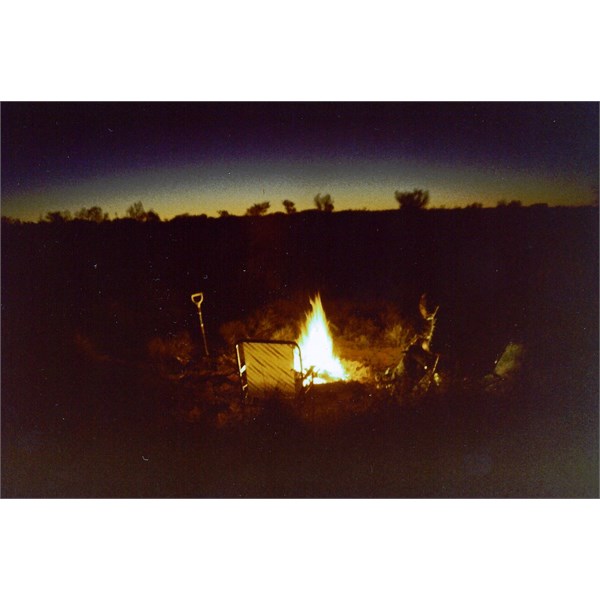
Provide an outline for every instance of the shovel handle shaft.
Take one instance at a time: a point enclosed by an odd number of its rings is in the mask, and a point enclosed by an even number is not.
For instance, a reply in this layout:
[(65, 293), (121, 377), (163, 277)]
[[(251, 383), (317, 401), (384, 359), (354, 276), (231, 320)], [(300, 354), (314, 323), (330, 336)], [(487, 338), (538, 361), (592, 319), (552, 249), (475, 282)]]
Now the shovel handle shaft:
[(191, 299), (193, 303), (197, 306), (199, 318), (201, 332), (203, 340), (206, 357), (210, 355), (208, 350), (206, 336), (202, 314), (201, 309), (201, 305), (203, 301), (203, 292), (199, 292), (191, 295)]

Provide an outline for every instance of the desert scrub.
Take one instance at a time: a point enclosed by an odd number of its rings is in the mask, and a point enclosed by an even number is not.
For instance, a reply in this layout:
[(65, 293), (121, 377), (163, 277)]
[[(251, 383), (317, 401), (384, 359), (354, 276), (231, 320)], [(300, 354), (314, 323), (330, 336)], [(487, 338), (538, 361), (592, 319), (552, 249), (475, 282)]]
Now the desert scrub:
[(194, 345), (191, 340), (190, 334), (186, 330), (175, 334), (164, 337), (154, 337), (148, 342), (147, 349), (150, 360), (158, 369), (160, 374), (165, 377), (179, 379), (185, 375), (186, 368), (190, 365), (194, 355)]

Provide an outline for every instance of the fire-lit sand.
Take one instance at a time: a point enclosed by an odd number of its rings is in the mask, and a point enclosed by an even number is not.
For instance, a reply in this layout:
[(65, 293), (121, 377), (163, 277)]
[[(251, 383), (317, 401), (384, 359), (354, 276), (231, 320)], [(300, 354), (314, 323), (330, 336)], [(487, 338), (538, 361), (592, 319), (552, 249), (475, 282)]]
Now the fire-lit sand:
[(319, 294), (313, 299), (309, 300), (312, 308), (306, 316), (306, 320), (302, 329), (298, 342), (301, 352), (303, 369), (307, 372), (312, 370), (315, 375), (312, 383), (319, 384), (350, 379), (340, 360), (334, 353), (332, 337)]

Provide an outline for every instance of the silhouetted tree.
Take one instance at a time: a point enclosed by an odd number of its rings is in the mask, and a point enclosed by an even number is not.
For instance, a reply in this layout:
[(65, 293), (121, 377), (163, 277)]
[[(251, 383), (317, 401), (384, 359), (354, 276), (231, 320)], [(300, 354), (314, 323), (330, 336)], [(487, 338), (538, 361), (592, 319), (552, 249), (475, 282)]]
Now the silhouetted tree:
[(284, 207), (287, 214), (293, 214), (297, 212), (295, 205), (295, 203), (287, 199), (282, 202), (282, 203)]
[(16, 225), (21, 224), (21, 220), (20, 219), (7, 216), (2, 216), (1, 219), (1, 223), (3, 224), (12, 225)]
[(399, 208), (403, 210), (417, 210), (424, 209), (429, 202), (429, 193), (428, 191), (415, 188), (412, 192), (405, 191), (403, 192), (396, 190), (394, 195), (396, 200), (399, 204)]
[(501, 200), (497, 202), (497, 208), (508, 208), (513, 209), (522, 208), (522, 205), (521, 201), (515, 200), (508, 202), (505, 200)]
[(139, 221), (145, 221), (146, 213), (142, 202), (139, 201), (134, 203), (127, 208), (126, 213), (127, 218), (133, 219)]
[(162, 220), (161, 219), (157, 212), (152, 209), (151, 209), (145, 213), (145, 221), (148, 222), (159, 222)]
[(65, 211), (54, 211), (48, 212), (44, 218), (44, 221), (51, 223), (64, 223), (72, 220), (72, 216), (69, 210)]
[(145, 212), (142, 201), (138, 201), (131, 205), (127, 208), (126, 213), (127, 217), (136, 220), (142, 221), (145, 214)]
[(127, 208), (126, 213), (127, 218), (133, 219), (137, 221), (146, 222), (160, 222), (160, 216), (152, 209), (145, 211), (142, 201), (137, 201)]
[(226, 210), (219, 210), (217, 212), (220, 218), (224, 218), (229, 217), (231, 216), (229, 212)]
[(186, 212), (187, 213), (184, 213), (176, 215), (169, 220), (171, 221), (181, 221), (186, 220), (190, 218), (190, 214)]
[(90, 208), (84, 207), (75, 213), (75, 219), (80, 220), (90, 221), (98, 223), (109, 220), (109, 214), (104, 212), (99, 206), (94, 206)]
[(465, 206), (465, 209), (470, 210), (479, 210), (483, 208), (483, 204), (482, 203), (474, 202)]
[(261, 216), (265, 215), (268, 211), (270, 207), (270, 202), (263, 202), (261, 203), (257, 203), (246, 210), (246, 216)]
[(316, 207), (319, 211), (328, 212), (332, 212), (334, 209), (334, 202), (330, 194), (326, 194), (322, 196), (319, 192), (314, 198), (314, 202)]

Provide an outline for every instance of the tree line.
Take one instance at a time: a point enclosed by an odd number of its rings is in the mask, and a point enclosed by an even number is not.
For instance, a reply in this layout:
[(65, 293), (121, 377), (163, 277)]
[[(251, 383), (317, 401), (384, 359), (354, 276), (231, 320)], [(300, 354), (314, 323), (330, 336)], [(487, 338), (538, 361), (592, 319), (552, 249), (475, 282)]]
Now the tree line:
[[(111, 220), (108, 213), (98, 206), (93, 206), (88, 208), (84, 207), (72, 214), (69, 210), (61, 211), (49, 211), (45, 216), (40, 218), (40, 222), (57, 223), (63, 223), (71, 221), (85, 221), (99, 223), (105, 222)], [(151, 209), (145, 210), (142, 202), (135, 202), (127, 208), (125, 219), (127, 219), (144, 222), (157, 222), (161, 220), (157, 212)]]
[[(98, 206), (93, 206), (89, 208), (84, 207), (72, 214), (69, 210), (61, 211), (51, 211), (39, 219), (39, 222), (54, 223), (65, 223), (71, 221), (84, 221), (98, 223), (106, 222), (111, 220), (108, 213)], [(421, 211), (429, 207), (430, 195), (428, 190), (416, 188), (411, 191), (395, 191), (394, 196), (400, 210), (407, 212)], [(146, 210), (139, 200), (128, 207), (124, 217), (115, 216), (115, 220), (125, 219), (141, 222), (160, 222), (161, 218), (154, 209)], [(334, 212), (334, 201), (331, 195), (318, 193), (313, 199), (314, 206), (318, 212), (329, 213)], [(244, 216), (257, 217), (266, 215), (272, 207), (269, 201), (252, 204), (245, 212)], [(523, 207), (521, 201), (515, 200), (509, 201), (500, 199), (495, 206), (499, 209), (514, 209)], [(290, 215), (298, 212), (295, 203), (286, 198), (282, 203), (285, 214)], [(483, 209), (483, 203), (474, 202), (465, 206), (464, 209), (471, 210)], [(216, 212), (221, 219), (232, 216), (227, 210), (220, 210)], [(19, 220), (8, 217), (2, 217), (2, 222), (19, 222)], [(546, 203), (539, 203), (530, 206), (538, 208), (548, 207)], [(175, 216), (173, 219), (191, 217), (188, 213)], [(203, 213), (202, 217), (207, 217)]]

